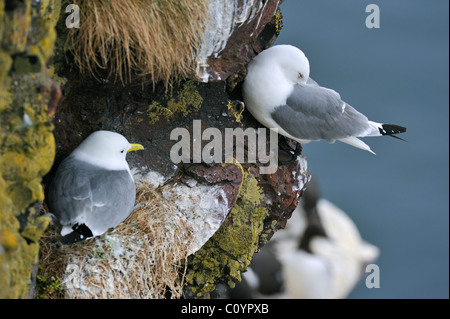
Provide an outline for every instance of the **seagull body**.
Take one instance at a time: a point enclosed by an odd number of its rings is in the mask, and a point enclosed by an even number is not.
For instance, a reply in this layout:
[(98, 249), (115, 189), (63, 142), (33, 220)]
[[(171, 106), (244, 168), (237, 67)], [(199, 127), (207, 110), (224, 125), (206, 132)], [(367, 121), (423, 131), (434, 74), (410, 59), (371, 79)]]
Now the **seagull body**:
[[(287, 294), (293, 298), (310, 299), (341, 299), (347, 297), (362, 278), (366, 266), (376, 260), (379, 255), (379, 248), (363, 240), (353, 221), (340, 209), (326, 199), (320, 198), (317, 204), (317, 211), (321, 225), (325, 231), (325, 235), (313, 235), (308, 238), (304, 238), (307, 233), (309, 227), (316, 227), (308, 222), (305, 230), (302, 235), (300, 246), (306, 247), (293, 249), (293, 243), (289, 245), (284, 242), (277, 242), (278, 256), (282, 264)], [(298, 207), (296, 214), (303, 214), (303, 218), (307, 220), (307, 212)]]
[(379, 248), (363, 240), (359, 231), (354, 223), (345, 212), (324, 198), (320, 198), (319, 191), (314, 177), (308, 184), (300, 205), (298, 205), (287, 225), (287, 236), (275, 237), (277, 255), (283, 266), (283, 273), (287, 294), (293, 298), (334, 299), (346, 298), (361, 279), (365, 267), (376, 260), (379, 255)]
[(107, 131), (96, 131), (86, 138), (59, 166), (49, 188), (48, 197), (48, 205), (52, 213), (56, 216), (63, 227), (61, 233), (63, 237), (62, 242), (66, 244), (75, 242), (103, 234), (110, 228), (115, 227), (129, 216), (133, 210), (136, 196), (135, 184), (126, 159), (127, 152), (144, 148), (139, 144), (131, 144), (120, 134)]
[(311, 141), (325, 140), (330, 143), (338, 140), (356, 147), (373, 153), (369, 146), (357, 137), (391, 135), (405, 132), (406, 128), (396, 125), (373, 122), (342, 100), (339, 94), (334, 90), (322, 87), (309, 77), (310, 72), (309, 61), (301, 50), (290, 45), (276, 45), (260, 53), (249, 63), (247, 75), (243, 85), (243, 95), (246, 106), (251, 113), (260, 123), (269, 128), (278, 129), (278, 133), (301, 143), (307, 143)]

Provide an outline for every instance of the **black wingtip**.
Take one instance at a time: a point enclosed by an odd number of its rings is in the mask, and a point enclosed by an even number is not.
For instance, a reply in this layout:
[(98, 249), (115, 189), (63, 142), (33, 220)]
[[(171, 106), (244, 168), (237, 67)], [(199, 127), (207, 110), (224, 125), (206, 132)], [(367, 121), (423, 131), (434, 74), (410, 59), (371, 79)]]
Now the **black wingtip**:
[(396, 136), (393, 134), (397, 134), (406, 132), (406, 127), (398, 126), (400, 125), (390, 124), (382, 124), (382, 128), (379, 128), (379, 131), (381, 135), (385, 135), (390, 136), (403, 141), (408, 142), (404, 139)]
[(382, 128), (379, 128), (380, 134), (385, 135), (390, 135), (402, 133), (406, 132), (406, 127), (398, 126), (400, 125), (390, 124), (382, 124)]
[(73, 230), (74, 231), (62, 237), (61, 242), (63, 244), (68, 245), (66, 244), (71, 244), (84, 240), (88, 238), (93, 237), (93, 234), (91, 230), (84, 224), (78, 225), (80, 224), (77, 224), (72, 227)]

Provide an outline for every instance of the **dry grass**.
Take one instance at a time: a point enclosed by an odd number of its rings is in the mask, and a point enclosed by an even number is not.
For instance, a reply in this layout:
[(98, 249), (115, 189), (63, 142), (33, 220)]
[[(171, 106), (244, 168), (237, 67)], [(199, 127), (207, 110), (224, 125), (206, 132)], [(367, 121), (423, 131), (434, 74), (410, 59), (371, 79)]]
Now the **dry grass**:
[(61, 246), (58, 241), (61, 238), (54, 227), (48, 230), (41, 240), (40, 275), (46, 278), (54, 277), (62, 284), (62, 291), (59, 295), (46, 297), (88, 298), (180, 298), (182, 294), (186, 258), (191, 244), (192, 232), (173, 204), (163, 199), (158, 191), (145, 184), (138, 184), (137, 201), (141, 206), (134, 211), (127, 220), (111, 231), (101, 236), (82, 242), (67, 246)]
[(98, 68), (109, 70), (109, 76), (119, 77), (122, 82), (130, 81), (133, 74), (142, 75), (150, 75), (154, 84), (159, 81), (163, 81), (168, 87), (174, 77), (187, 75), (193, 70), (195, 49), (199, 47), (203, 35), (204, 25), (208, 15), (208, 0), (135, 0), (131, 1), (127, 0), (74, 0), (73, 3), (80, 6), (80, 29), (70, 29), (67, 40), (82, 73), (87, 72), (98, 77)]

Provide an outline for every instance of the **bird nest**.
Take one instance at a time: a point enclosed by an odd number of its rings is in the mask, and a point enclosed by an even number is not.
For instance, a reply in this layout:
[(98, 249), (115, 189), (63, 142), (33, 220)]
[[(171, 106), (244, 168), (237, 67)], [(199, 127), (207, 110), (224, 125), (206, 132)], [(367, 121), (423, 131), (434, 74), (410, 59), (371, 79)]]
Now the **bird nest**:
[(137, 182), (137, 200), (138, 206), (126, 220), (114, 229), (98, 237), (67, 246), (60, 244), (59, 228), (52, 224), (41, 239), (40, 259), (36, 293), (38, 297), (55, 298), (180, 298), (182, 294), (186, 261), (192, 242), (192, 230), (186, 223), (185, 219), (173, 202), (163, 198), (158, 190), (143, 182)]

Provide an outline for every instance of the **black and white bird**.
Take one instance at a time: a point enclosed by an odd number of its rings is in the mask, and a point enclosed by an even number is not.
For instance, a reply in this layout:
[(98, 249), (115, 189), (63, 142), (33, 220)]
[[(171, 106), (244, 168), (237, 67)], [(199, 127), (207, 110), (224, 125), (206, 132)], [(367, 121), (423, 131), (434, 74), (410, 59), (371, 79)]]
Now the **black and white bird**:
[(61, 162), (49, 187), (47, 203), (51, 213), (57, 217), (62, 227), (61, 235), (63, 235), (62, 242), (66, 244), (77, 242), (92, 237), (98, 236), (104, 233), (110, 228), (115, 227), (127, 218), (133, 211), (136, 197), (136, 191), (133, 177), (126, 159), (127, 152), (144, 149), (141, 144), (130, 144), (125, 137), (117, 133), (108, 131), (96, 131), (87, 137), (70, 155)]
[(245, 104), (253, 116), (262, 124), (268, 128), (278, 129), (278, 133), (303, 144), (312, 141), (324, 140), (331, 143), (337, 140), (375, 154), (368, 145), (357, 137), (389, 135), (398, 138), (394, 134), (406, 132), (406, 128), (398, 125), (373, 122), (341, 99), (340, 95), (334, 90), (319, 86), (316, 82), (309, 77), (310, 71), (309, 61), (301, 50), (291, 45), (278, 45), (265, 50), (259, 54), (249, 63), (247, 75), (243, 85), (243, 95)]
[(302, 205), (298, 205), (285, 229), (286, 233), (279, 232), (273, 237), (277, 257), (282, 265), (282, 269), (286, 294), (292, 298), (309, 299), (339, 299), (346, 298), (362, 278), (366, 265), (375, 262), (379, 255), (379, 248), (363, 240), (360, 233), (355, 224), (346, 213), (327, 200), (321, 197), (314, 177), (307, 185), (307, 188), (301, 201)]
[(359, 231), (354, 223), (347, 214), (326, 199), (321, 198), (314, 178), (307, 184), (307, 188), (299, 204), (286, 225), (285, 229), (277, 231), (268, 244), (262, 247), (260, 252), (256, 253), (249, 268), (242, 275), (242, 282), (237, 284), (234, 289), (228, 289), (226, 298), (282, 298), (305, 299), (339, 299), (346, 298), (360, 281), (368, 264), (375, 262), (379, 255), (379, 248), (363, 240)]

